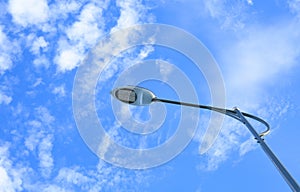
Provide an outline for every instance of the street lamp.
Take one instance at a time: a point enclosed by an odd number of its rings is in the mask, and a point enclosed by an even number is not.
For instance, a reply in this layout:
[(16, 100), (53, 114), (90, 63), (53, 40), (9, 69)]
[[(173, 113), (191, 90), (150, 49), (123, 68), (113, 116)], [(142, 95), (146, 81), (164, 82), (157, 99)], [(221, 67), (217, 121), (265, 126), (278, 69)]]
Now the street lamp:
[[(140, 106), (152, 104), (150, 103), (155, 102), (161, 102), (192, 107), (200, 108), (209, 110), (221, 113), (231, 117), (243, 123), (248, 129), (252, 134), (259, 144), (278, 170), (287, 183), (294, 192), (300, 192), (300, 187), (284, 166), (282, 164), (272, 151), (267, 145), (262, 137), (266, 135), (270, 132), (270, 127), (268, 123), (262, 119), (253, 115), (241, 111), (237, 108), (232, 109), (234, 110), (220, 108), (209, 106), (196, 104), (177, 101), (162, 99), (158, 98), (149, 90), (141, 87), (135, 86), (126, 86), (124, 87), (118, 88), (111, 91), (112, 96), (121, 101), (128, 104)], [(258, 134), (246, 118), (247, 117), (253, 119), (261, 123), (266, 126), (266, 130)]]

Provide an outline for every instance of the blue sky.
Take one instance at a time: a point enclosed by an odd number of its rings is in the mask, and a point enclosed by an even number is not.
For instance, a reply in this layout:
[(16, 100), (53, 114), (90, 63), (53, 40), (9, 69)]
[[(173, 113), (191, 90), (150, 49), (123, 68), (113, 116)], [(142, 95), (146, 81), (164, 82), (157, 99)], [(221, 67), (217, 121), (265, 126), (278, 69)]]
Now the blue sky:
[[(74, 88), (76, 74), (82, 66), (88, 66), (88, 54), (105, 52), (114, 54), (115, 50), (100, 49), (98, 42), (106, 38), (108, 34), (137, 24), (154, 23), (167, 24), (184, 30), (198, 39), (207, 47), (219, 67), (225, 90), (226, 108), (237, 106), (242, 110), (261, 117), (270, 123), (272, 131), (265, 139), (271, 148), (297, 181), (300, 181), (299, 125), (300, 99), (300, 90), (298, 85), (300, 80), (300, 2), (296, 0), (256, 1), (252, 0), (227, 1), (223, 0), (205, 1), (192, 0), (150, 1), (119, 0), (115, 1), (71, 0), (54, 1), (50, 0), (9, 0), (0, 3), (0, 164), (0, 191), (198, 191), (289, 191), (290, 189), (271, 162), (255, 142), (246, 128), (233, 120), (225, 118), (217, 138), (209, 150), (205, 154), (200, 153), (201, 144), (211, 115), (208, 111), (202, 111), (196, 116), (189, 116), (200, 122), (183, 120), (186, 126), (196, 126), (197, 130), (187, 147), (167, 162), (155, 167), (142, 170), (128, 169), (108, 163), (92, 152), (81, 136), (73, 114), (72, 95)], [(185, 98), (178, 94), (168, 79), (176, 69), (186, 75), (192, 84), (198, 98), (195, 102), (212, 105), (212, 91), (205, 74), (196, 67), (191, 60), (175, 50), (157, 45), (141, 45), (118, 53), (103, 70), (96, 82), (95, 94), (95, 104), (98, 117), (109, 136), (119, 144), (130, 148), (141, 149), (154, 147), (168, 141), (175, 132), (180, 120), (181, 109), (175, 106), (165, 105), (154, 105), (150, 107), (129, 107), (112, 99), (108, 92), (125, 79), (133, 70), (139, 70), (141, 78), (146, 77), (139, 84), (153, 90), (159, 97), (173, 99)], [(153, 125), (157, 130), (147, 136), (130, 133), (135, 124), (131, 123), (133, 119), (146, 129)], [(161, 78), (146, 76), (152, 73), (137, 64), (148, 60), (157, 65)], [(125, 43), (130, 36), (125, 34), (120, 39), (120, 44)], [(254, 123), (258, 130), (264, 129), (258, 124)]]

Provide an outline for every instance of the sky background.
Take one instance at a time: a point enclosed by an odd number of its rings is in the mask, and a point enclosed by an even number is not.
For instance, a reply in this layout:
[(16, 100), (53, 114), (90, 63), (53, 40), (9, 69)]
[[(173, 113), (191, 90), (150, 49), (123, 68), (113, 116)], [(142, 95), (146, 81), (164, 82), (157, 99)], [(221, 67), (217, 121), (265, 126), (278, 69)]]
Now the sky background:
[[(249, 0), (228, 1), (224, 0), (203, 1), (195, 0), (144, 1), (126, 0), (108, 1), (76, 0), (11, 0), (0, 1), (0, 191), (195, 191), (199, 192), (222, 191), (289, 191), (290, 189), (271, 162), (255, 142), (247, 129), (233, 120), (225, 119), (221, 132), (211, 149), (206, 154), (200, 154), (199, 150), (201, 142), (210, 114), (204, 111), (200, 113), (198, 130), (187, 148), (176, 157), (165, 164), (151, 169), (139, 170), (126, 169), (112, 165), (100, 159), (89, 149), (80, 136), (73, 116), (72, 101), (72, 89), (76, 71), (86, 56), (106, 34), (118, 29), (142, 23), (159, 23), (172, 25), (185, 30), (203, 42), (218, 63), (223, 77), (226, 90), (226, 106), (230, 108), (237, 106), (242, 110), (261, 117), (270, 123), (272, 131), (265, 139), (267, 143), (297, 181), (300, 181), (299, 119), (300, 107), (300, 0), (253, 1)], [(167, 113), (162, 129), (148, 138), (124, 137), (121, 126), (116, 124), (111, 108), (112, 101), (107, 90), (111, 90), (118, 76), (133, 62), (156, 58), (168, 61), (187, 74), (201, 96), (200, 103), (211, 105), (209, 87), (200, 71), (194, 71), (193, 65), (172, 50), (157, 46), (142, 46), (121, 54), (106, 70), (104, 75), (99, 78), (97, 85), (97, 112), (107, 131), (118, 142), (129, 147), (151, 147), (166, 140), (174, 133), (180, 109), (169, 105), (165, 105)], [(152, 88), (161, 98), (177, 99), (176, 93), (164, 83), (155, 81), (145, 81), (141, 85)], [(133, 118), (146, 122), (150, 117), (147, 108), (130, 108)], [(258, 130), (264, 129), (258, 125)]]

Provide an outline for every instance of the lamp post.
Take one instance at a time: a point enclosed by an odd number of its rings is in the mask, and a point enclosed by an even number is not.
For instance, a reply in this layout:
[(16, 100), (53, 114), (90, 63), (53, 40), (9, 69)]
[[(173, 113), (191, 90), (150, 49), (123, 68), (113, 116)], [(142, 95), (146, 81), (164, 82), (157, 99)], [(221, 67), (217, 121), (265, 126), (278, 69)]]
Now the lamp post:
[[(253, 115), (241, 111), (237, 108), (232, 109), (234, 110), (220, 108), (209, 106), (203, 105), (170, 100), (157, 98), (150, 90), (141, 87), (135, 86), (127, 86), (125, 87), (118, 88), (111, 91), (112, 96), (121, 101), (128, 104), (135, 105), (139, 106), (148, 105), (154, 102), (162, 102), (172, 104), (180, 105), (205, 109), (221, 113), (231, 117), (243, 123), (248, 129), (260, 145), (265, 153), (270, 159), (290, 187), (294, 192), (300, 192), (300, 188), (298, 184), (283, 165), (264, 141), (263, 136), (267, 135), (270, 131), (270, 127), (268, 123), (262, 119)], [(253, 119), (261, 123), (266, 126), (266, 130), (258, 134), (246, 118), (246, 117)]]

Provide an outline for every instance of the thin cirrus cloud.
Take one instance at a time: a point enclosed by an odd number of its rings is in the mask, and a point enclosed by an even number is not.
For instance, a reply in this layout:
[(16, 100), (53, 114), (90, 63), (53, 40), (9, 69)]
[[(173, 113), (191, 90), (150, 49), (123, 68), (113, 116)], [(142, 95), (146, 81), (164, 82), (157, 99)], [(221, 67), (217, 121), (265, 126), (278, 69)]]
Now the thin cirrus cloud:
[[(279, 73), (287, 72), (290, 69), (297, 64), (297, 59), (300, 53), (299, 39), (300, 35), (300, 31), (297, 22), (290, 21), (290, 22), (279, 23), (271, 26), (255, 26), (248, 29), (248, 32), (244, 33), (243, 37), (231, 45), (224, 54), (224, 59), (228, 67), (227, 74), (231, 73), (235, 75), (228, 75), (229, 85), (235, 89), (237, 88), (240, 90), (245, 86), (249, 88), (262, 87), (266, 84), (277, 79)], [(234, 69), (234, 73), (231, 69)]]
[(246, 14), (248, 8), (253, 5), (253, 1), (249, 0), (236, 1), (232, 2), (233, 1), (216, 0), (218, 1), (203, 1), (203, 6), (204, 4), (205, 11), (211, 18), (215, 19), (219, 22), (222, 29), (226, 29), (237, 30), (241, 29), (245, 26)]

